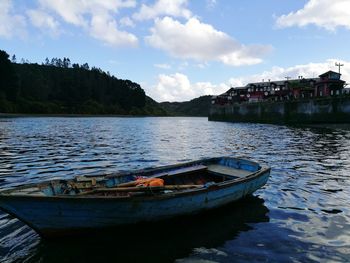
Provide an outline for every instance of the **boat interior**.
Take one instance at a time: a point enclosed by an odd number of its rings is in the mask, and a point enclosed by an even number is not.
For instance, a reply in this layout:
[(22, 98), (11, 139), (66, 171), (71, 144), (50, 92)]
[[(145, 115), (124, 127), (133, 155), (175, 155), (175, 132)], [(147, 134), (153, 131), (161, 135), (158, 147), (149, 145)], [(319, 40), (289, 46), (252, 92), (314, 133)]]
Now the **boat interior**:
[[(244, 178), (254, 173), (260, 169), (260, 166), (251, 162), (242, 163), (241, 166), (234, 162), (230, 158), (231, 163), (222, 163), (218, 162), (212, 163), (195, 163), (184, 166), (171, 166), (160, 169), (152, 169), (135, 172), (105, 176), (78, 176), (71, 180), (55, 180), (28, 187), (21, 187), (13, 189), (9, 194), (14, 195), (56, 196), (78, 196), (87, 196), (91, 195), (96, 196), (118, 196), (151, 195), (182, 191), (187, 191), (200, 188), (207, 187), (228, 181)], [(156, 179), (162, 184), (156, 186), (146, 185), (136, 183), (147, 178)]]

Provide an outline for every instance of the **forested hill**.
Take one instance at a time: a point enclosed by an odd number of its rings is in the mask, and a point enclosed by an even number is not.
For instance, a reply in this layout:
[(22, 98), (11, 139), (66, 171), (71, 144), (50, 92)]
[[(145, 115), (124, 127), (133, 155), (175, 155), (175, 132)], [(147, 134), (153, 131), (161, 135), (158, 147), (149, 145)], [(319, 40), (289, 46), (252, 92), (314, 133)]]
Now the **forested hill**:
[(211, 100), (211, 96), (207, 95), (208, 96), (202, 96), (194, 99), (190, 101), (180, 102), (164, 102), (160, 103), (160, 106), (170, 114), (176, 116), (200, 116), (204, 117), (208, 116), (210, 107)]
[(28, 62), (16, 63), (15, 57), (12, 57), (12, 63), (9, 59), (9, 55), (4, 51), (0, 51), (0, 113), (31, 113), (54, 114), (110, 114), (133, 115), (166, 115), (166, 111), (161, 108), (151, 99), (146, 96), (144, 91), (140, 85), (129, 80), (125, 80), (119, 79), (95, 67), (90, 68), (87, 63), (82, 65), (76, 64), (72, 64), (68, 58), (60, 59), (55, 58), (50, 60), (47, 58), (43, 64), (32, 64)]

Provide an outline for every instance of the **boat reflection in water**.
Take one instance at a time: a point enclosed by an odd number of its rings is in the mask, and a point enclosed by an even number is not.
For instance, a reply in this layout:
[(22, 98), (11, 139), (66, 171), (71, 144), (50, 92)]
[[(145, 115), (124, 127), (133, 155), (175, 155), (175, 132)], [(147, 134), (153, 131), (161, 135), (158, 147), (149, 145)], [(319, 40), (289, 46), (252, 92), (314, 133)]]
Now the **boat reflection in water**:
[(220, 208), (194, 216), (186, 216), (171, 220), (156, 223), (138, 224), (134, 226), (123, 227), (119, 227), (102, 231), (97, 231), (89, 232), (86, 236), (63, 238), (58, 240), (50, 241), (42, 240), (38, 246), (32, 261), (49, 262), (109, 262), (113, 261), (124, 262), (172, 262), (177, 259), (183, 258), (188, 256), (197, 248), (215, 248), (223, 245), (226, 241), (233, 240), (239, 233), (253, 229), (251, 224), (265, 222), (269, 222), (268, 211), (262, 198), (251, 196), (224, 207)]

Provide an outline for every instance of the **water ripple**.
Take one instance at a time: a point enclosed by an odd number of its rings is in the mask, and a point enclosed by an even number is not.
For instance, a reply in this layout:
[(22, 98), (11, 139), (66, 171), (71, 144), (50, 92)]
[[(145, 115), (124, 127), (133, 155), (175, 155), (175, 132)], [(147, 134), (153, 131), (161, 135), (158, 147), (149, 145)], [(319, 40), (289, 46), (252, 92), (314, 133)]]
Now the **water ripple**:
[[(133, 245), (146, 250), (152, 245), (161, 246), (177, 246), (177, 251), (162, 258), (166, 261), (190, 262), (196, 260), (223, 262), (270, 261), (280, 262), (285, 261), (304, 262), (337, 261), (342, 262), (350, 260), (350, 201), (350, 128), (346, 126), (336, 127), (292, 127), (272, 125), (209, 122), (204, 118), (18, 118), (14, 119), (0, 119), (0, 188), (9, 188), (26, 183), (59, 178), (70, 178), (77, 175), (108, 173), (153, 166), (164, 165), (220, 155), (232, 155), (255, 159), (272, 167), (271, 177), (267, 185), (255, 194), (263, 202), (251, 200), (239, 208), (243, 215), (223, 213), (208, 221), (193, 223), (187, 232), (195, 231), (198, 239), (184, 245), (182, 240), (194, 237), (167, 237), (169, 242), (155, 244), (155, 240), (132, 240)], [(85, 255), (86, 249), (99, 250), (99, 243), (85, 243), (80, 247), (75, 246), (74, 254), (67, 246), (46, 244), (29, 228), (5, 213), (0, 213), (0, 262), (52, 262), (64, 249), (67, 262), (72, 262), (81, 257), (89, 261), (94, 261)], [(220, 233), (215, 223), (235, 230)], [(257, 210), (263, 213), (252, 215), (251, 205), (257, 205)], [(215, 234), (215, 243), (204, 242)], [(123, 259), (131, 257), (125, 252)], [(113, 250), (107, 243), (98, 241)], [(125, 245), (119, 243), (127, 252)], [(240, 220), (237, 224), (237, 215)]]

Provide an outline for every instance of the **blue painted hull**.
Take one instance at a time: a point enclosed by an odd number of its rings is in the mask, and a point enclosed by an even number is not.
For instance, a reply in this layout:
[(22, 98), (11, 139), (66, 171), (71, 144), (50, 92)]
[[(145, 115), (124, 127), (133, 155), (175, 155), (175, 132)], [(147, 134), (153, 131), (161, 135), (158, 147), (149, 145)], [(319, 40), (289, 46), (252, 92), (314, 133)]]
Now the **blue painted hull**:
[(235, 201), (253, 193), (267, 182), (270, 173), (270, 169), (266, 168), (246, 178), (203, 188), (177, 193), (166, 193), (159, 196), (149, 196), (126, 198), (115, 198), (108, 196), (86, 196), (82, 197), (72, 196), (22, 196), (0, 195), (0, 208), (20, 219), (31, 227), (44, 237), (69, 234), (73, 232), (85, 229), (113, 227), (120, 225), (161, 220), (178, 216), (192, 214), (222, 206)]

